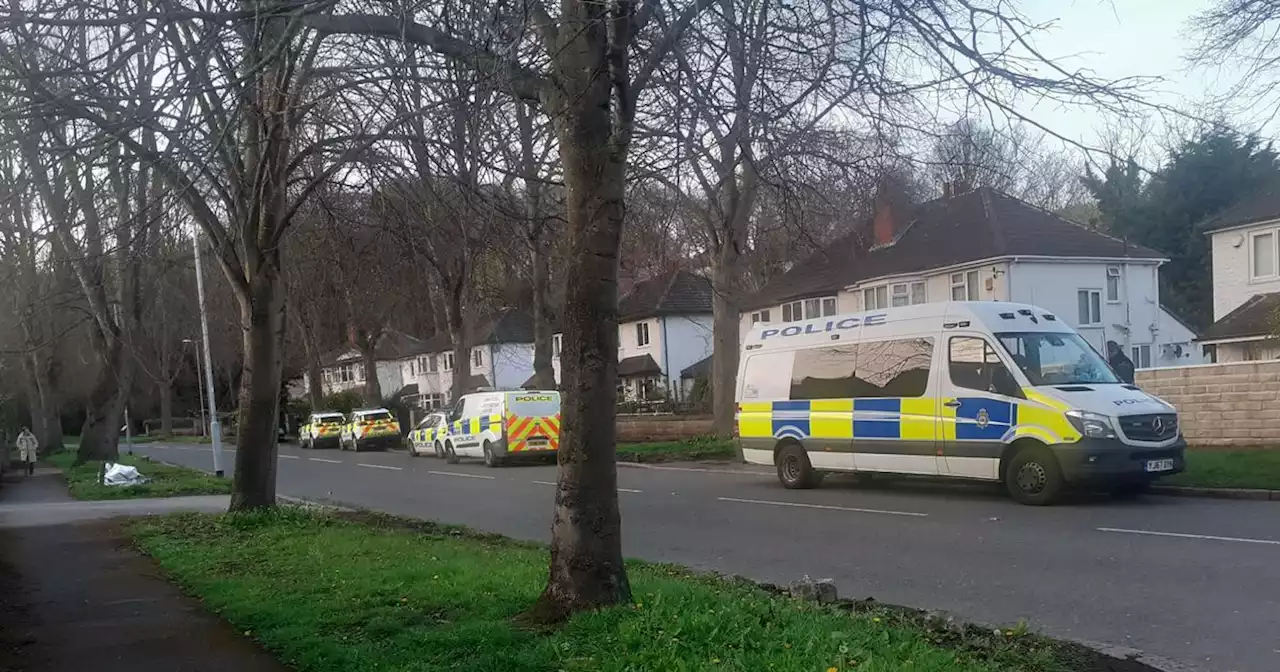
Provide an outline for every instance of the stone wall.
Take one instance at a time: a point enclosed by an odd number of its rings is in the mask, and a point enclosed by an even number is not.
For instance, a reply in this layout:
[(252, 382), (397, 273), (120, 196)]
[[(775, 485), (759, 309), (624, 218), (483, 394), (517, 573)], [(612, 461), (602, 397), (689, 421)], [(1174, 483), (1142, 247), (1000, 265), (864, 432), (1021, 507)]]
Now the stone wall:
[(1280, 361), (1259, 361), (1137, 371), (1136, 383), (1144, 390), (1174, 405), (1179, 412), (1184, 434), (1190, 446), (1233, 447), (1272, 446), (1280, 445)]
[(712, 416), (664, 415), (618, 415), (617, 420), (618, 443), (630, 443), (681, 440), (710, 434), (712, 430)]

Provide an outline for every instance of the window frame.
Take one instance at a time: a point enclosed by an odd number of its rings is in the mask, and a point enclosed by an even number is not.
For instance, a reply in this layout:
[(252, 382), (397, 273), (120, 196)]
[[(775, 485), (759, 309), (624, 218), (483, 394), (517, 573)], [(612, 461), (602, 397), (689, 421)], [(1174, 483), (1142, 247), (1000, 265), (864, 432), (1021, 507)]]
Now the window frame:
[[(1249, 261), (1249, 276), (1250, 282), (1267, 281), (1274, 280), (1280, 276), (1280, 229), (1269, 229), (1250, 233), (1248, 237), (1249, 243), (1248, 249)], [(1270, 237), (1271, 272), (1264, 275), (1257, 274), (1257, 258), (1256, 251), (1258, 238)]]
[[(1147, 369), (1152, 368), (1152, 357), (1151, 344), (1131, 345), (1131, 354), (1132, 360), (1136, 369)], [(1143, 357), (1145, 352), (1145, 358)], [(1145, 364), (1143, 362), (1144, 358)]]
[(563, 334), (554, 334), (552, 337), (552, 358), (555, 359), (560, 358), (562, 352), (563, 342)]
[(803, 301), (795, 301), (782, 304), (780, 309), (783, 323), (803, 321)]
[[(1081, 288), (1077, 290), (1077, 319), (1080, 327), (1093, 327), (1102, 326), (1103, 322), (1102, 315), (1102, 309), (1104, 292), (1100, 289), (1094, 288)], [(1088, 309), (1091, 311), (1089, 316), (1091, 320), (1086, 322), (1082, 317), (1080, 313), (1081, 306), (1079, 299), (1082, 294), (1089, 294)], [(1096, 320), (1092, 320), (1093, 317), (1092, 310), (1096, 308)], [(1093, 296), (1097, 296), (1097, 302), (1093, 301)]]
[(770, 323), (770, 310), (767, 309), (756, 311), (751, 313), (751, 325), (753, 326), (757, 324), (766, 324)]
[[(949, 274), (950, 290), (951, 301), (976, 301), (981, 300), (980, 291), (978, 285), (980, 281), (979, 270), (971, 270), (954, 272)], [(962, 289), (964, 298), (956, 298), (956, 289)], [(959, 282), (956, 278), (960, 278)]]
[[(1118, 304), (1122, 302), (1122, 290), (1121, 286), (1122, 272), (1120, 266), (1114, 265), (1110, 265), (1106, 267), (1106, 281), (1104, 291), (1105, 299), (1108, 304)], [(1112, 298), (1113, 283), (1115, 291), (1115, 298)]]
[[(983, 364), (997, 364), (1005, 370), (1011, 381), (1018, 382), (1011, 368), (1001, 355), (999, 350), (986, 337), (973, 334), (952, 334), (946, 339), (945, 367), (949, 383), (955, 390), (967, 390), (1000, 396), (1008, 398), (1018, 398), (1022, 395), (1012, 395), (999, 392), (995, 392), (990, 389), (994, 381), (994, 369), (987, 376), (988, 389), (982, 389), (973, 387), (957, 382), (954, 376), (953, 363), (954, 342), (960, 339), (967, 339), (980, 341), (984, 344), (983, 355)], [(957, 394), (952, 396), (962, 396)]]
[[(890, 304), (890, 297), (887, 285), (878, 285), (863, 289), (863, 307), (864, 311), (877, 310), (882, 310), (888, 308)], [(870, 302), (866, 299), (871, 296), (874, 300)], [(883, 303), (880, 301), (883, 297)]]
[(441, 358), (442, 370), (446, 372), (452, 371), (454, 367), (454, 356), (452, 352), (449, 352), (440, 354)]
[(473, 366), (478, 367), (483, 367), (483, 349), (478, 347), (473, 349), (472, 354), (472, 362)]
[(647, 321), (636, 322), (635, 329), (637, 347), (640, 348), (648, 347), (651, 343), (651, 337), (649, 329), (649, 325)]

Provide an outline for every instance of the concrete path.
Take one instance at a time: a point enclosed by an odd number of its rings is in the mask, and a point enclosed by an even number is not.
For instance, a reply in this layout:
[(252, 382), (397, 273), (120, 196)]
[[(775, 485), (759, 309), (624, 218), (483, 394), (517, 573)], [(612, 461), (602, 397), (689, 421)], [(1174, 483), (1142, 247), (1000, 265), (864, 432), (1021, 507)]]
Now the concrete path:
[(60, 474), (55, 470), (41, 470), (32, 478), (9, 478), (0, 492), (0, 670), (19, 672), (118, 672), (283, 672), (286, 668), (160, 576), (154, 564), (131, 548), (117, 517), (181, 510), (226, 510), (226, 497), (210, 497), (108, 502), (75, 502), (68, 497)]

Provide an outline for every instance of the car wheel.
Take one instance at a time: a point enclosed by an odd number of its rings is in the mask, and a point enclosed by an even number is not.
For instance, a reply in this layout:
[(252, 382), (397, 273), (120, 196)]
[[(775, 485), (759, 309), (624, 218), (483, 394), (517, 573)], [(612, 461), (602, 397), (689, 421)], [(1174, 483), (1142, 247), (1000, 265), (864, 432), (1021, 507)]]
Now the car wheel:
[(448, 464), (456, 464), (460, 461), (454, 450), (452, 443), (450, 442), (445, 444), (445, 459)]
[(1014, 500), (1027, 505), (1042, 506), (1051, 504), (1058, 500), (1064, 488), (1064, 480), (1058, 463), (1047, 447), (1030, 447), (1019, 451), (1008, 464), (1005, 475), (1005, 486)]
[(492, 448), (492, 444), (486, 440), (483, 445), (483, 450), (484, 462), (486, 466), (491, 468), (501, 466), (502, 462), (501, 458), (495, 455)]
[(434, 448), (435, 456), (441, 459), (445, 458), (445, 452), (442, 444), (439, 440), (434, 443)]
[(809, 489), (817, 486), (821, 480), (821, 474), (814, 470), (806, 452), (801, 446), (794, 444), (789, 444), (780, 451), (776, 460), (777, 475), (783, 486), (788, 489)]

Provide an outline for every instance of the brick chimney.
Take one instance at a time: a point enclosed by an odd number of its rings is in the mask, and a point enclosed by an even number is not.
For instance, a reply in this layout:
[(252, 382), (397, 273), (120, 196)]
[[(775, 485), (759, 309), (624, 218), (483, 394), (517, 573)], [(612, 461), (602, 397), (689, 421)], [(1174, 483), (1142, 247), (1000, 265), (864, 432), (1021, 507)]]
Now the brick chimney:
[(871, 236), (871, 244), (873, 248), (891, 245), (900, 231), (900, 220), (903, 214), (902, 199), (898, 197), (898, 192), (890, 181), (885, 181), (879, 186), (875, 197)]

